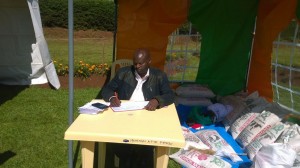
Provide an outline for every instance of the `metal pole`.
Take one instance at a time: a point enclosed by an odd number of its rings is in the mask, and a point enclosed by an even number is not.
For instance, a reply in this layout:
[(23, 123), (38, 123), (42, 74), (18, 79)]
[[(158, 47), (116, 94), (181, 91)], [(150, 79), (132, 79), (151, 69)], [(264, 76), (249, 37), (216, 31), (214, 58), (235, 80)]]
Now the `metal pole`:
[(248, 89), (249, 76), (251, 65), (253, 51), (254, 39), (255, 39), (256, 25), (257, 18), (256, 16), (253, 30), (253, 34), (251, 48), (249, 56), (249, 60), (247, 69), (246, 80), (245, 86), (244, 90), (247, 91)]
[[(73, 122), (73, 113), (74, 95), (73, 85), (74, 79), (73, 80), (74, 73), (74, 51), (73, 46), (74, 48), (73, 38), (74, 40), (73, 31), (73, 0), (68, 0), (68, 52), (69, 50), (68, 54), (69, 62), (68, 60), (69, 68), (69, 118), (68, 122), (70, 126)], [(73, 141), (68, 141), (68, 152), (69, 168), (73, 168)]]
[(116, 0), (114, 1), (115, 5), (115, 17), (114, 28), (113, 43), (113, 56), (112, 61), (113, 63), (116, 59), (115, 53), (116, 41), (117, 26), (118, 11), (118, 0)]

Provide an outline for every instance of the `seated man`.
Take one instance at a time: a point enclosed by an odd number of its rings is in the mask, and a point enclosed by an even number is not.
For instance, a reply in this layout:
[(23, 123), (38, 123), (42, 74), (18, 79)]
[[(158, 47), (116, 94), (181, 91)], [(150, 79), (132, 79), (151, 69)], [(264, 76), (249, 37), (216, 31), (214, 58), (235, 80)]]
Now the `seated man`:
[[(120, 106), (121, 102), (120, 100), (143, 101), (150, 101), (145, 107), (146, 111), (147, 110), (153, 111), (159, 108), (169, 105), (173, 103), (175, 98), (175, 95), (173, 91), (170, 87), (168, 79), (166, 74), (162, 71), (156, 68), (150, 67), (151, 61), (150, 52), (146, 49), (137, 49), (133, 56), (133, 65), (131, 66), (123, 67), (119, 69), (116, 75), (107, 85), (103, 87), (102, 92), (102, 96), (105, 101), (109, 101), (111, 106)], [(120, 167), (132, 168), (137, 167), (141, 168), (145, 168), (149, 167), (153, 168), (153, 147), (151, 146), (136, 145), (118, 144), (112, 144), (111, 148), (116, 154), (120, 159)]]

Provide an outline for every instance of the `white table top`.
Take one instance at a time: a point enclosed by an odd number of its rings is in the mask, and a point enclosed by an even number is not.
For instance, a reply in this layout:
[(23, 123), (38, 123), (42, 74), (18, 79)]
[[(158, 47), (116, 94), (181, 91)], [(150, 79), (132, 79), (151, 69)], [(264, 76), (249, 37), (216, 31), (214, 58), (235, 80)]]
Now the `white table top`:
[(103, 112), (96, 115), (80, 114), (66, 131), (64, 138), (66, 140), (92, 141), (101, 142), (112, 142), (119, 143), (138, 144), (158, 146), (173, 147), (181, 148), (184, 147), (185, 143), (184, 137), (182, 133), (181, 127), (176, 110), (175, 105), (173, 104), (166, 107), (153, 111), (141, 110), (122, 112), (113, 112), (111, 108), (110, 108)]

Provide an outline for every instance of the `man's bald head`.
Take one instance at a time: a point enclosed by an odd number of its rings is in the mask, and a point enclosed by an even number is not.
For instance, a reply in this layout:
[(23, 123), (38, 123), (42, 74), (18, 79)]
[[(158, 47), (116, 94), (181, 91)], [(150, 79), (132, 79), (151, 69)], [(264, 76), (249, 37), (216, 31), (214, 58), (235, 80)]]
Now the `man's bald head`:
[(149, 50), (148, 49), (140, 48), (141, 49), (137, 49), (134, 54), (133, 56), (134, 58), (132, 59), (138, 59), (143, 58), (147, 60), (150, 60), (151, 59)]
[(142, 49), (137, 49), (134, 53), (133, 58), (133, 62), (135, 69), (140, 76), (143, 77), (147, 74), (148, 69), (150, 66), (151, 60), (150, 53), (148, 49), (140, 48)]

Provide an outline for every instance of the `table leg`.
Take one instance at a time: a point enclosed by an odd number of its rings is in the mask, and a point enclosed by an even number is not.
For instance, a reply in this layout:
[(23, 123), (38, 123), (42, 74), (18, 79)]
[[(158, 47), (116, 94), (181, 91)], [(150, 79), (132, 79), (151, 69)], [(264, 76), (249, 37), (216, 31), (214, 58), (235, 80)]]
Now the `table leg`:
[(99, 143), (98, 148), (98, 168), (105, 168), (106, 151), (106, 143), (104, 142), (99, 142), (98, 145)]
[(91, 168), (93, 167), (94, 155), (94, 150), (95, 142), (89, 141), (81, 141), (81, 146), (82, 150), (81, 148), (82, 158), (82, 167), (85, 168)]
[(170, 151), (169, 147), (158, 146), (157, 148), (156, 146), (156, 168), (167, 168), (169, 159), (168, 155), (169, 153), (169, 149)]

